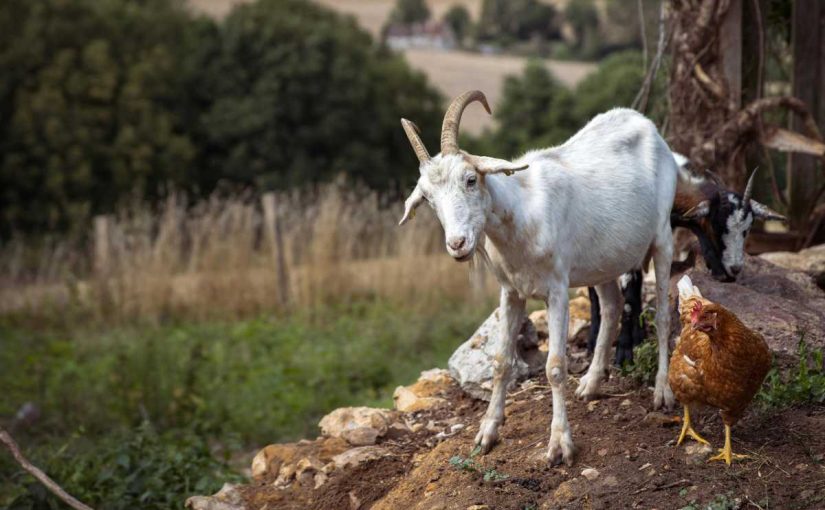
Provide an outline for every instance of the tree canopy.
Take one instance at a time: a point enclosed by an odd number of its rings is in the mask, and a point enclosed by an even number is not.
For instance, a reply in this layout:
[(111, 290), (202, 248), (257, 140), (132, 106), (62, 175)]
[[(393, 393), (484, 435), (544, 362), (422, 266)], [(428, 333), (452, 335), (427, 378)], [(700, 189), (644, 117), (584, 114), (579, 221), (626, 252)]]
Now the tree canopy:
[(401, 58), (375, 44), (353, 21), (309, 2), (297, 0), (264, 0), (238, 7), (221, 23), (194, 17), (173, 0), (106, 0), (44, 1), (8, 0), (0, 12), (0, 113), (6, 121), (0, 128), (0, 234), (18, 230), (64, 229), (76, 224), (85, 229), (89, 215), (110, 212), (125, 198), (158, 199), (171, 187), (202, 194), (211, 192), (220, 182), (267, 187), (283, 187), (318, 182), (343, 172), (377, 189), (397, 191), (415, 176), (415, 158), (397, 121), (402, 116), (415, 120), (430, 137), (438, 133), (441, 98), (419, 73), (413, 72)]

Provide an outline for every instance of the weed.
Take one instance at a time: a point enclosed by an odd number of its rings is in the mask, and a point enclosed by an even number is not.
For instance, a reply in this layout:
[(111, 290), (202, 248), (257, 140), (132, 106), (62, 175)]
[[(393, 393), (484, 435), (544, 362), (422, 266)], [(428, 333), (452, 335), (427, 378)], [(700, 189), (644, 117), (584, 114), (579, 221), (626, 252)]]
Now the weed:
[(501, 481), (509, 478), (509, 475), (499, 472), (493, 468), (486, 468), (476, 461), (472, 459), (473, 453), (471, 453), (470, 457), (464, 457), (457, 455), (450, 458), (449, 463), (456, 469), (462, 471), (479, 474), (485, 482), (492, 482)]
[(742, 503), (741, 498), (734, 498), (729, 494), (721, 494), (715, 496), (712, 500), (705, 504), (699, 503), (693, 498), (688, 504), (679, 510), (735, 510), (741, 507)]
[(809, 403), (825, 403), (825, 365), (823, 361), (823, 349), (810, 349), (805, 340), (805, 334), (801, 333), (797, 348), (798, 363), (795, 369), (788, 372), (783, 375), (775, 364), (768, 374), (762, 388), (756, 398), (763, 410), (773, 409), (779, 409), (795, 405)]

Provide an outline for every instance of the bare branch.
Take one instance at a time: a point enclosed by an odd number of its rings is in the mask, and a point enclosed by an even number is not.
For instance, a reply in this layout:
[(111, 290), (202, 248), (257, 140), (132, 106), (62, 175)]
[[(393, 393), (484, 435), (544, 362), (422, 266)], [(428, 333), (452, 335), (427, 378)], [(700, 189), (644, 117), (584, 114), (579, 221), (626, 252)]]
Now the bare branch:
[(68, 505), (76, 510), (93, 510), (92, 508), (79, 501), (64, 490), (41, 470), (29, 462), (22, 454), (17, 444), (13, 439), (4, 429), (0, 428), (0, 440), (11, 453), (14, 458), (21, 467), (32, 475), (50, 491)]

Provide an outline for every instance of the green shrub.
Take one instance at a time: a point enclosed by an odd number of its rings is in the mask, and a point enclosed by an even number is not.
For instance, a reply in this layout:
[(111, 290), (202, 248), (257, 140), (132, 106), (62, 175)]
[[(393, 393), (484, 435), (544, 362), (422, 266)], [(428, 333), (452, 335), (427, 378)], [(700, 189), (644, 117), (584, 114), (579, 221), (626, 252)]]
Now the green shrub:
[(798, 363), (795, 369), (783, 373), (777, 366), (773, 367), (768, 374), (761, 390), (757, 396), (757, 400), (763, 409), (779, 409), (795, 405), (815, 403), (821, 404), (825, 402), (825, 366), (822, 349), (811, 349), (804, 340), (804, 334), (801, 334), (797, 349)]
[[(226, 482), (239, 482), (243, 478), (230, 469), (225, 461), (216, 460), (205, 440), (194, 432), (180, 432), (160, 434), (145, 424), (132, 430), (112, 435), (101, 441), (80, 436), (75, 438), (54, 453), (41, 449), (32, 459), (68, 492), (80, 500), (100, 510), (164, 510), (181, 507), (187, 497), (196, 494), (212, 494)], [(47, 508), (62, 508), (62, 504), (38, 482), (20, 471), (11, 475), (10, 479), (15, 482), (18, 494), (6, 507), (10, 510), (33, 510)]]

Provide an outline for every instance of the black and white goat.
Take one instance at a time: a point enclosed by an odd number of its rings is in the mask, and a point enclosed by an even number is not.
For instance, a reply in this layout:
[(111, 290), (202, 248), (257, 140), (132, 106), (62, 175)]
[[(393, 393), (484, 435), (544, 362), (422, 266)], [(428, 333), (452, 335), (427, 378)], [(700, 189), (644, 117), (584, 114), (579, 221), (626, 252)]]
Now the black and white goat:
[[(734, 281), (743, 269), (745, 257), (745, 241), (755, 219), (787, 221), (785, 217), (766, 206), (752, 199), (754, 170), (742, 195), (726, 189), (708, 172), (709, 177), (693, 175), (687, 158), (674, 152), (674, 158), (679, 166), (679, 178), (671, 216), (671, 227), (683, 227), (690, 230), (698, 239), (701, 252), (706, 265), (714, 278), (726, 282)], [(644, 340), (644, 331), (640, 319), (643, 304), (642, 291), (642, 270), (636, 270), (621, 276), (620, 281), (624, 302), (621, 324), (614, 361), (617, 366), (633, 361), (633, 348)], [(593, 288), (588, 288), (591, 305), (591, 325), (588, 341), (588, 349), (592, 354), (600, 325), (600, 307), (598, 296)], [(692, 265), (692, 252), (688, 263)]]
[(502, 350), (495, 358), (491, 401), (474, 440), (486, 453), (496, 441), (504, 415), (505, 397), (515, 361), (516, 338), (530, 298), (543, 300), (547, 306), (549, 345), (546, 374), (552, 389), (552, 418), (547, 454), (550, 462), (572, 462), (574, 447), (565, 404), (565, 385), (567, 380), (568, 288), (595, 285), (602, 307), (604, 329), (597, 337), (594, 360), (575, 393), (584, 399), (597, 395), (608, 370), (611, 338), (621, 314), (621, 296), (617, 280), (622, 274), (640, 266), (648, 255), (652, 256), (657, 278), (657, 329), (659, 333), (659, 360), (653, 407), (672, 406), (675, 400), (667, 381), (669, 315), (667, 294), (673, 246), (670, 218), (679, 170), (671, 152), (652, 122), (634, 110), (616, 109), (597, 116), (561, 146), (532, 151), (511, 162), (467, 153), (458, 148), (458, 130), (462, 112), (470, 102), (479, 101), (490, 111), (483, 93), (471, 90), (455, 99), (448, 109), (443, 122), (440, 153), (431, 157), (412, 122), (401, 121), (420, 163), (418, 184), (406, 201), (402, 224), (411, 218), (417, 206), (426, 203), (434, 210), (444, 229), (447, 252), (457, 261), (468, 261), (478, 252), (501, 284), (500, 305)]

